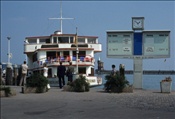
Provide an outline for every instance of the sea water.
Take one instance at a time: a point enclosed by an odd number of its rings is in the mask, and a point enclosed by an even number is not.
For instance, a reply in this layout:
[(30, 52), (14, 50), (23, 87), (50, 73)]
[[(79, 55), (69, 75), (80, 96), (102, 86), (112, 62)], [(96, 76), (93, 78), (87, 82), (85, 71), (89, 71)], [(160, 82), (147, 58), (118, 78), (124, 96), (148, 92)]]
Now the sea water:
[[(172, 90), (174, 90), (175, 92), (175, 75), (158, 75), (160, 74), (156, 75), (145, 75), (145, 73), (142, 77), (142, 89), (158, 90), (160, 90), (160, 84), (161, 80), (165, 79), (167, 77), (171, 77), (172, 81)], [(133, 78), (134, 78), (133, 74), (126, 74), (125, 76), (127, 80), (128, 80), (130, 84), (133, 84)], [(104, 88), (104, 83), (106, 82), (105, 77), (107, 74), (102, 74), (98, 76), (102, 77), (103, 85), (95, 87), (96, 88)]]

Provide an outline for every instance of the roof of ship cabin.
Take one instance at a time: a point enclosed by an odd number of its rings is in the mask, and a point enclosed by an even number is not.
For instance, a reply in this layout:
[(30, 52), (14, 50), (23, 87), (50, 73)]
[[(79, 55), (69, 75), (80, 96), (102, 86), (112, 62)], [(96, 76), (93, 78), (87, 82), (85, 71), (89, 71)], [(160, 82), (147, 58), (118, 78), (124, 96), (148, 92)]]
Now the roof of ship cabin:
[[(76, 34), (52, 34), (49, 36), (36, 36), (26, 37), (26, 39), (34, 39), (38, 38), (42, 39), (51, 38), (53, 36), (76, 36)], [(78, 36), (78, 38), (98, 38), (98, 36)]]

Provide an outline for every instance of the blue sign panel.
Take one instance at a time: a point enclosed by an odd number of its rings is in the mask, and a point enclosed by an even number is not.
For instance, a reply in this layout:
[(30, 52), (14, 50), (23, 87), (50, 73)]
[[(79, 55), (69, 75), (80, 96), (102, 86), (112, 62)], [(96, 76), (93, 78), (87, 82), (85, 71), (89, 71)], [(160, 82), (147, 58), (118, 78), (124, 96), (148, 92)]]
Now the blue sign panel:
[(142, 55), (142, 33), (134, 33), (134, 55)]

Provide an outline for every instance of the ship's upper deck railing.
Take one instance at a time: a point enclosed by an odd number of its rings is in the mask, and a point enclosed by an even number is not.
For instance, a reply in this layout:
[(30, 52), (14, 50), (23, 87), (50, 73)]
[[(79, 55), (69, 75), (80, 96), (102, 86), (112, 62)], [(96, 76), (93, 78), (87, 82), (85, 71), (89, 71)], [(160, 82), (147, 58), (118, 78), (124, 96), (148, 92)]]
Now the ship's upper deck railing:
[[(61, 61), (63, 64), (64, 65), (69, 65), (69, 62), (72, 62), (72, 65), (76, 65), (77, 61), (76, 60), (76, 56), (66, 56), (62, 57), (64, 56), (60, 56), (56, 58), (52, 58), (48, 57), (42, 58), (38, 60), (33, 62), (33, 67), (30, 68), (34, 68), (43, 67), (44, 62), (45, 63), (48, 65), (46, 66), (59, 65)], [(78, 64), (83, 66), (84, 65), (94, 65), (95, 61), (94, 57), (93, 57), (89, 55), (83, 56), (84, 55), (78, 57)]]

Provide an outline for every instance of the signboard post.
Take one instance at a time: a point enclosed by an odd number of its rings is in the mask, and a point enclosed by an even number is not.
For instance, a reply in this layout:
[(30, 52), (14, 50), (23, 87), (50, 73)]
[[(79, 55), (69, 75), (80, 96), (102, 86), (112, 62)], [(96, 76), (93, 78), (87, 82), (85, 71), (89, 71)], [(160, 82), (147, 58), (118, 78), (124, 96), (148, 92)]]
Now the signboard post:
[(170, 31), (168, 30), (157, 30), (145, 31), (144, 28), (144, 17), (133, 17), (132, 20), (132, 25), (133, 30), (128, 31), (108, 30), (107, 33), (107, 57), (110, 58), (118, 58), (133, 59), (133, 65), (134, 69), (133, 70), (134, 74), (134, 78), (133, 82), (134, 88), (142, 88), (142, 84), (143, 66), (143, 59), (163, 58), (167, 58), (170, 57)]

